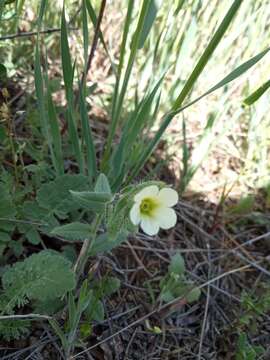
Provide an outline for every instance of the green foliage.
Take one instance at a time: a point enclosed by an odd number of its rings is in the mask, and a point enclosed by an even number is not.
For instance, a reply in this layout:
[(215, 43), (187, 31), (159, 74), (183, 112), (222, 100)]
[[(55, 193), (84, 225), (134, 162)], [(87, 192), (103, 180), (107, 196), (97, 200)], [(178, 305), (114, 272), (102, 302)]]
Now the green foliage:
[(107, 178), (102, 172), (99, 176), (95, 185), (94, 191), (86, 191), (82, 192), (74, 191), (70, 191), (71, 195), (79, 206), (87, 210), (91, 210), (96, 213), (103, 213), (105, 210), (108, 203), (112, 201), (113, 197), (112, 198), (111, 189)]
[(255, 200), (253, 195), (247, 195), (247, 196), (240, 198), (240, 199), (237, 204), (233, 205), (229, 210), (229, 213), (233, 215), (241, 215), (250, 213), (253, 210), (254, 206)]
[(54, 235), (59, 236), (65, 239), (66, 240), (74, 241), (78, 241), (87, 239), (91, 238), (92, 234), (91, 232), (92, 228), (90, 225), (82, 223), (76, 222), (60, 226), (55, 228), (51, 231), (51, 235)]
[(264, 354), (265, 350), (262, 346), (251, 345), (248, 340), (247, 336), (244, 332), (239, 335), (237, 346), (236, 360), (254, 360), (258, 359), (259, 356)]
[[(106, 277), (90, 283), (86, 279), (82, 284), (77, 301), (73, 294), (69, 292), (68, 301), (68, 319), (65, 328), (65, 332), (54, 319), (49, 321), (53, 329), (60, 339), (66, 355), (68, 357), (76, 344), (91, 334), (91, 322), (94, 321), (100, 322), (104, 320), (104, 311), (103, 302), (105, 297), (111, 295), (119, 289), (120, 283), (118, 279), (111, 277)], [(78, 338), (77, 329), (80, 328), (80, 334), (82, 339)]]
[(108, 233), (105, 233), (98, 236), (97, 237), (94, 242), (89, 252), (89, 256), (94, 256), (100, 253), (103, 253), (108, 252), (115, 248), (125, 241), (127, 239), (128, 233), (127, 231), (121, 231), (115, 236), (114, 237)]
[[(11, 266), (7, 266), (2, 276), (2, 292), (0, 296), (0, 314), (13, 314), (16, 308), (22, 307), (29, 303), (38, 310), (50, 312), (50, 308), (56, 311), (58, 304), (62, 305), (61, 298), (68, 292), (75, 288), (75, 277), (74, 273), (71, 269), (71, 263), (65, 258), (56, 252), (43, 249), (40, 253), (32, 255), (28, 258)], [(26, 320), (16, 320), (9, 319), (1, 321), (0, 327), (0, 336), (7, 340), (16, 339), (27, 334), (30, 326), (30, 321)]]
[(194, 286), (192, 282), (186, 279), (185, 272), (185, 265), (184, 260), (180, 253), (176, 253), (171, 259), (170, 264), (168, 268), (168, 273), (164, 276), (160, 282), (160, 294), (159, 298), (164, 302), (168, 302), (172, 301), (177, 298), (182, 297), (189, 303), (191, 303), (198, 300), (201, 294), (200, 289)]
[(26, 320), (1, 320), (0, 323), (0, 338), (1, 338), (7, 341), (15, 340), (19, 340), (19, 339), (27, 336), (30, 332), (30, 328), (31, 324), (30, 321)]
[(81, 190), (86, 189), (89, 185), (88, 180), (85, 176), (81, 175), (64, 175), (59, 177), (55, 180), (43, 185), (40, 189), (37, 194), (37, 201), (39, 206), (43, 209), (47, 211), (47, 217), (49, 218), (50, 215), (54, 215), (61, 219), (66, 219), (69, 213), (79, 208), (78, 204), (74, 202), (72, 197), (69, 191)]
[(71, 263), (62, 256), (55, 252), (47, 250), (44, 250), (39, 253), (33, 255), (21, 262), (17, 262), (12, 266), (8, 266), (2, 276), (2, 283), (3, 291), (1, 305), (1, 313), (5, 313), (9, 314), (13, 312), (14, 308), (23, 306), (30, 301), (43, 302), (54, 299), (55, 301), (64, 295), (75, 287), (75, 277), (73, 272), (71, 269)]
[(266, 82), (257, 89), (244, 100), (244, 104), (249, 106), (253, 104), (269, 89), (270, 85), (270, 80), (269, 80)]
[(268, 313), (270, 310), (270, 288), (266, 285), (262, 286), (262, 288), (258, 290), (262, 294), (258, 297), (253, 296), (245, 292), (242, 294), (241, 299), (243, 313), (239, 319), (239, 324), (256, 331), (257, 327), (257, 323), (263, 315)]

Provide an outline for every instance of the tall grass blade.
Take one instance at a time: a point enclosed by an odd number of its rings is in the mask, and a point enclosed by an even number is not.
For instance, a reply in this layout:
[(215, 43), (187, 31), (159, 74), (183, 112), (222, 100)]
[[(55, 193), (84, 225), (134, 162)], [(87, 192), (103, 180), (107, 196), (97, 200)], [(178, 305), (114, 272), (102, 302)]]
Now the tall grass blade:
[(87, 67), (88, 57), (89, 39), (88, 26), (87, 13), (86, 4), (86, 0), (83, 0), (82, 5), (82, 14), (83, 32), (83, 38), (84, 56), (84, 71), (86, 71)]
[(138, 48), (141, 49), (144, 45), (144, 44), (153, 25), (156, 18), (156, 16), (160, 6), (161, 6), (162, 2), (161, 0), (149, 0), (150, 3), (148, 9), (143, 26), (141, 33), (140, 42), (139, 40)]
[(80, 85), (79, 90), (79, 104), (80, 112), (82, 127), (82, 137), (84, 144), (85, 142), (86, 150), (86, 164), (87, 168), (88, 176), (91, 182), (93, 183), (97, 175), (97, 163), (94, 144), (91, 129), (89, 123), (89, 119), (86, 104), (83, 90)]
[(249, 106), (253, 104), (269, 89), (270, 85), (270, 80), (267, 81), (257, 89), (243, 101), (244, 104)]
[(47, 4), (47, 0), (42, 0), (41, 3), (39, 11), (37, 23), (38, 27), (38, 33), (41, 30), (42, 22), (45, 12)]
[(188, 79), (183, 88), (181, 92), (175, 101), (173, 107), (173, 111), (180, 107), (185, 99), (192, 89), (196, 81), (202, 72), (206, 65), (210, 59), (216, 48), (222, 39), (226, 31), (231, 23), (239, 8), (242, 3), (242, 0), (234, 0), (234, 1), (229, 10), (225, 16), (205, 50)]
[[(97, 17), (94, 9), (91, 3), (91, 0), (84, 0), (84, 3), (85, 5), (89, 16), (94, 28), (96, 28), (97, 24)], [(101, 30), (100, 30), (98, 35), (101, 42), (107, 54), (108, 56), (109, 54), (104, 38), (104, 37)]]
[(48, 75), (48, 71), (47, 54), (46, 55), (46, 64), (45, 83), (47, 91), (47, 103), (48, 117), (49, 129), (50, 135), (52, 139), (52, 145), (54, 152), (55, 160), (57, 168), (56, 169), (57, 175), (64, 175), (64, 159), (62, 149), (62, 142), (61, 135), (58, 122), (56, 110), (53, 102), (52, 95), (51, 87)]
[(48, 142), (49, 147), (52, 160), (56, 173), (58, 169), (56, 158), (53, 149), (48, 127), (48, 121), (47, 114), (45, 106), (44, 81), (43, 80), (40, 59), (39, 47), (39, 43), (38, 41), (36, 45), (35, 56), (34, 72), (35, 74), (35, 87), (40, 118), (41, 124), (41, 130), (44, 137)]
[(61, 21), (61, 49), (62, 65), (64, 81), (66, 94), (67, 104), (67, 110), (68, 130), (70, 139), (76, 160), (77, 160), (81, 174), (84, 170), (82, 153), (80, 147), (80, 143), (77, 130), (75, 119), (74, 109), (73, 86), (74, 70), (74, 66), (72, 66), (71, 58), (69, 49), (68, 40), (67, 27), (65, 15), (65, 7), (63, 6), (62, 16)]
[[(130, 77), (131, 73), (133, 67), (139, 44), (142, 32), (143, 27), (150, 3), (148, 0), (144, 0), (142, 6), (140, 13), (139, 18), (136, 29), (133, 36), (131, 44), (131, 48), (129, 57), (122, 84), (121, 89), (118, 96), (118, 87), (116, 90), (117, 92), (116, 99), (114, 99), (113, 108), (112, 118), (111, 122), (108, 136), (107, 141), (106, 148), (103, 159), (103, 164), (107, 162), (111, 151), (112, 141), (120, 118), (120, 114)], [(131, 0), (129, 3), (127, 18), (125, 25), (122, 43), (126, 46), (126, 41), (128, 32), (131, 22), (131, 14), (133, 7), (133, 3)], [(119, 64), (120, 72), (122, 71), (123, 61), (121, 57), (124, 57), (125, 52), (125, 48), (121, 46), (120, 60)], [(119, 76), (118, 79), (119, 82)]]

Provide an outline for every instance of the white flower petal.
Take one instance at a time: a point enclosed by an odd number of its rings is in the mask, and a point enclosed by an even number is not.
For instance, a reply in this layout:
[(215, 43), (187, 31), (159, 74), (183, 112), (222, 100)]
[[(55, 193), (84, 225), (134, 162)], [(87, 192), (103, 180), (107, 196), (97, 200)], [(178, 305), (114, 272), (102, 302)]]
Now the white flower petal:
[(132, 207), (130, 211), (130, 219), (131, 221), (134, 225), (138, 225), (140, 222), (141, 221), (140, 212), (139, 204), (137, 203), (135, 203)]
[(178, 200), (178, 193), (174, 190), (170, 188), (162, 188), (159, 192), (158, 197), (163, 204), (168, 207), (171, 207), (177, 204)]
[(140, 225), (143, 231), (147, 234), (151, 236), (155, 235), (157, 234), (159, 230), (159, 226), (158, 222), (154, 219), (147, 217), (143, 217)]
[(165, 230), (175, 226), (177, 221), (177, 217), (175, 212), (172, 208), (166, 207), (163, 207), (159, 208), (155, 216), (155, 219), (156, 221), (162, 229), (166, 229)]
[(156, 185), (152, 185), (144, 188), (138, 193), (136, 194), (134, 198), (135, 202), (141, 202), (142, 199), (148, 197), (156, 197), (158, 194), (159, 190), (157, 186)]

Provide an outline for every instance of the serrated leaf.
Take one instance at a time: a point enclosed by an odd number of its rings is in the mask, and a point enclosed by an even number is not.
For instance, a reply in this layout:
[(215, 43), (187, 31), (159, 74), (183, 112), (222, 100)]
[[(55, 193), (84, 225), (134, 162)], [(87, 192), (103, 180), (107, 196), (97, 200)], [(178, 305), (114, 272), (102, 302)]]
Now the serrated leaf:
[(185, 271), (185, 263), (183, 258), (180, 253), (177, 253), (172, 257), (171, 262), (168, 269), (170, 273), (172, 273), (180, 275), (184, 273)]
[(36, 201), (26, 201), (23, 206), (22, 213), (23, 219), (31, 222), (34, 224), (21, 224), (20, 223), (19, 228), (21, 232), (25, 232), (30, 231), (31, 227), (35, 227), (39, 226), (42, 231), (48, 233), (54, 228), (58, 226), (59, 224), (57, 220), (53, 214), (49, 214), (47, 209), (40, 207)]
[(51, 215), (55, 215), (62, 219), (66, 218), (68, 213), (72, 211), (77, 210), (79, 207), (78, 203), (74, 202), (73, 198), (69, 190), (78, 191), (87, 189), (89, 185), (87, 177), (80, 175), (64, 175), (59, 177), (55, 180), (43, 185), (38, 192), (37, 197), (38, 204), (43, 208), (47, 210), (47, 218)]
[(34, 228), (30, 228), (30, 230), (25, 233), (25, 236), (30, 243), (34, 245), (36, 245), (40, 243), (41, 242), (41, 238), (38, 231)]
[(51, 235), (56, 235), (62, 237), (67, 240), (74, 241), (83, 240), (91, 238), (91, 233), (92, 227), (88, 224), (80, 223), (78, 222), (74, 222), (72, 223), (60, 226), (55, 228), (51, 231)]

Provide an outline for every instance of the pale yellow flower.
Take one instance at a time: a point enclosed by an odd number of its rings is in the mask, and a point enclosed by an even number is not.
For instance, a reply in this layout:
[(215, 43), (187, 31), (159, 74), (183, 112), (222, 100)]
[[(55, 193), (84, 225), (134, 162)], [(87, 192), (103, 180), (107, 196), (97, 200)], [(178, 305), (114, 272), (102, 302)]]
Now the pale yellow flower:
[(146, 234), (151, 235), (156, 235), (160, 229), (168, 229), (175, 226), (177, 219), (175, 211), (171, 207), (175, 205), (178, 201), (178, 195), (176, 191), (170, 188), (164, 188), (160, 189), (155, 184), (150, 186), (146, 187), (136, 194), (134, 198), (134, 204), (130, 211), (130, 216), (131, 222), (135, 225), (139, 225)]

